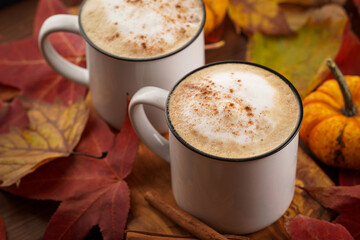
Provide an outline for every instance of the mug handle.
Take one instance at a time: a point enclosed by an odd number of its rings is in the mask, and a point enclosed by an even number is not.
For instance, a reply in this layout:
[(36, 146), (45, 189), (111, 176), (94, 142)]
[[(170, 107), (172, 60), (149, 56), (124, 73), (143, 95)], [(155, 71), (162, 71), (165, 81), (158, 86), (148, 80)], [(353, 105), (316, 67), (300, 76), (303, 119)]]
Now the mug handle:
[(52, 33), (61, 31), (74, 33), (80, 35), (80, 30), (77, 16), (64, 14), (58, 14), (50, 17), (45, 20), (40, 30), (39, 35), (38, 41), (40, 49), (44, 57), (49, 64), (54, 70), (67, 79), (84, 86), (87, 87), (89, 86), (89, 74), (87, 69), (78, 66), (70, 62), (57, 53), (50, 42), (48, 36)]
[(147, 146), (152, 151), (159, 156), (164, 159), (168, 162), (170, 162), (169, 148), (169, 144), (168, 140), (161, 135), (152, 125), (147, 118), (142, 104), (147, 104), (158, 108), (165, 111), (166, 101), (169, 92), (163, 89), (155, 87), (143, 87), (134, 94), (129, 104), (129, 117), (135, 131), (139, 137)]

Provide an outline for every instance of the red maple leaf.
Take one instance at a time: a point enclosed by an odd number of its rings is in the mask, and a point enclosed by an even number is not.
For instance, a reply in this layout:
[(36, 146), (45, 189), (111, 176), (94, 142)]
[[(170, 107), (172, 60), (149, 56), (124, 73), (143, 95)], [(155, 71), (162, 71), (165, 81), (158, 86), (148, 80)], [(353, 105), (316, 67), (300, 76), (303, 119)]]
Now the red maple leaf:
[(312, 218), (305, 216), (296, 216), (296, 217), (289, 219), (285, 224), (286, 229), (290, 236), (292, 240), (340, 240), (338, 239), (347, 240), (352, 240), (353, 238), (347, 230), (343, 226), (339, 224), (335, 224), (322, 220)]
[(0, 239), (2, 240), (6, 240), (6, 230), (4, 221), (2, 217), (0, 215)]
[[(341, 70), (344, 75), (360, 75), (360, 70), (359, 66), (360, 62), (360, 41), (352, 31), (350, 25), (349, 21), (344, 29), (341, 46), (337, 55), (335, 59), (335, 61)], [(333, 78), (331, 74), (328, 78)]]
[[(86, 89), (83, 87), (67, 80), (53, 71), (42, 56), (39, 49), (37, 41), (40, 28), (44, 20), (50, 16), (56, 14), (68, 13), (65, 7), (59, 0), (41, 0), (38, 5), (34, 26), (34, 31), (32, 36), (23, 40), (7, 43), (0, 45), (0, 83), (9, 86), (15, 87), (21, 90), (21, 95), (46, 101), (53, 101), (58, 97), (65, 103), (69, 103), (77, 100), (79, 95), (85, 96)], [(74, 34), (64, 33), (57, 33), (50, 36), (50, 40), (59, 53), (70, 61), (80, 66), (85, 66), (84, 55), (84, 44), (82, 38)]]
[(7, 107), (6, 111), (5, 112), (1, 117), (0, 115), (0, 133), (4, 133), (9, 131), (8, 126), (13, 126), (22, 127), (28, 124), (29, 121), (25, 110), (19, 99), (16, 99), (10, 103)]
[(360, 239), (360, 185), (354, 186), (344, 186), (320, 187), (307, 187), (303, 189), (307, 192), (322, 205), (327, 208), (332, 209), (339, 213), (339, 214), (333, 222), (343, 225), (351, 234), (355, 239)]
[(339, 173), (339, 184), (342, 186), (349, 186), (360, 185), (360, 171), (354, 170), (345, 170), (341, 169)]
[(96, 159), (84, 156), (74, 155), (70, 157), (57, 159), (41, 167), (31, 174), (22, 179), (19, 187), (13, 186), (3, 189), (14, 194), (34, 199), (48, 199), (62, 201), (58, 209), (52, 217), (44, 235), (44, 239), (84, 239), (92, 227), (98, 225), (105, 239), (122, 239), (130, 205), (129, 192), (128, 186), (124, 180), (131, 171), (132, 165), (135, 158), (138, 143), (138, 139), (131, 126), (129, 119), (127, 118), (119, 134), (114, 135), (104, 121), (95, 116), (91, 116), (76, 151), (99, 156), (103, 151), (108, 151), (108, 155), (102, 159)]

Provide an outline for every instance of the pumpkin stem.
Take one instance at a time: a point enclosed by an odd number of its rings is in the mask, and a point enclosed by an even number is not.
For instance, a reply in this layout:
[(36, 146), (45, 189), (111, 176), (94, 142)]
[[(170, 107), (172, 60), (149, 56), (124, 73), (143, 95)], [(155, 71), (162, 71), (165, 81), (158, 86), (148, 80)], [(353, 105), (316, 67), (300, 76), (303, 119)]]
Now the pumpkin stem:
[(342, 73), (336, 64), (332, 59), (328, 59), (327, 62), (328, 67), (329, 67), (338, 83), (343, 96), (345, 105), (342, 109), (342, 113), (347, 116), (351, 117), (356, 115), (358, 110), (357, 109), (356, 105), (354, 104), (352, 100), (352, 96), (349, 88)]

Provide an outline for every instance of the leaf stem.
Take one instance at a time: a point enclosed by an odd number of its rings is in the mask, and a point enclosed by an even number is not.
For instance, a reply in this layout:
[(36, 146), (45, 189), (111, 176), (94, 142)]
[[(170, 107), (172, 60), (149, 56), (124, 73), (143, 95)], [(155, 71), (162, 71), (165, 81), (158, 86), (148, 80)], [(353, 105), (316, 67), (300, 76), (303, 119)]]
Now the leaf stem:
[(85, 153), (77, 152), (72, 152), (71, 155), (77, 155), (89, 157), (97, 159), (102, 159), (106, 157), (108, 153), (109, 152), (101, 152), (103, 153), (99, 156), (89, 154)]
[(356, 106), (353, 102), (352, 100), (352, 96), (349, 88), (342, 73), (336, 64), (332, 59), (328, 59), (327, 62), (328, 67), (329, 67), (338, 83), (343, 96), (345, 105), (342, 109), (342, 113), (347, 116), (349, 117), (354, 116), (357, 114), (358, 110)]

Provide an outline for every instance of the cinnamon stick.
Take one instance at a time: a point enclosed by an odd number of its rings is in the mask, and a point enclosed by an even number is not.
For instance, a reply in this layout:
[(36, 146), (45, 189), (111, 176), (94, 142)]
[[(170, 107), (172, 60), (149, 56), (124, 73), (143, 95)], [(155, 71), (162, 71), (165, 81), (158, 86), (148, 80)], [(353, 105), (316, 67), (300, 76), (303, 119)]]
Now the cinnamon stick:
[[(198, 238), (188, 235), (165, 234), (161, 233), (150, 232), (142, 231), (130, 230), (126, 230), (126, 239), (129, 240), (180, 240), (197, 240)], [(230, 240), (250, 240), (250, 238), (242, 236), (236, 235), (224, 235)]]
[(200, 239), (209, 240), (226, 240), (229, 239), (220, 234), (202, 222), (186, 212), (176, 206), (173, 206), (168, 203), (155, 192), (147, 192), (145, 195), (145, 200), (151, 205), (173, 221), (181, 227)]

